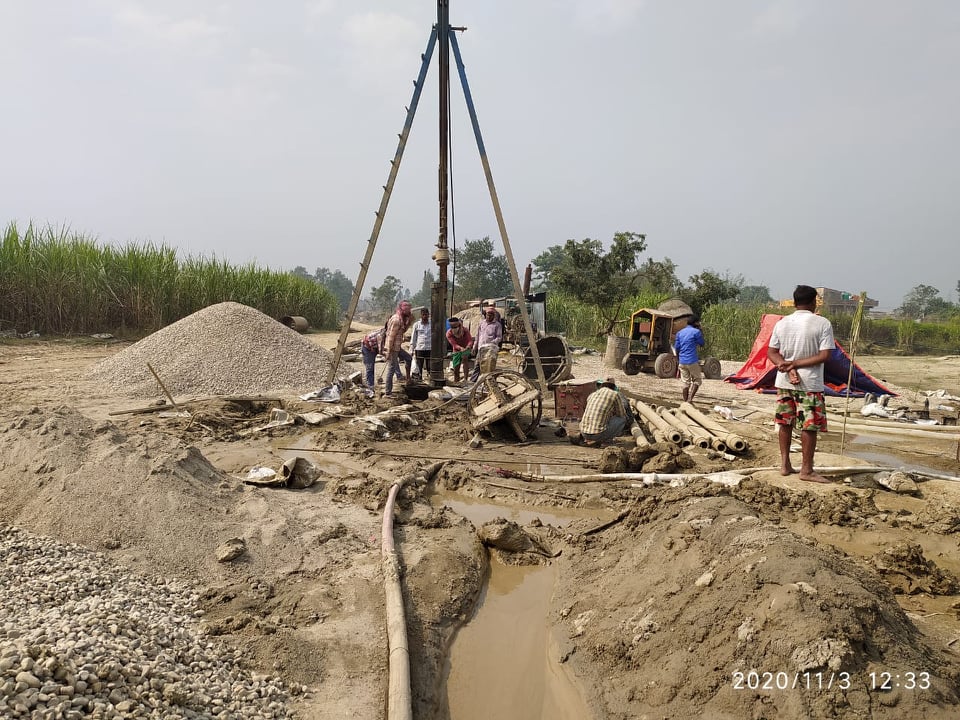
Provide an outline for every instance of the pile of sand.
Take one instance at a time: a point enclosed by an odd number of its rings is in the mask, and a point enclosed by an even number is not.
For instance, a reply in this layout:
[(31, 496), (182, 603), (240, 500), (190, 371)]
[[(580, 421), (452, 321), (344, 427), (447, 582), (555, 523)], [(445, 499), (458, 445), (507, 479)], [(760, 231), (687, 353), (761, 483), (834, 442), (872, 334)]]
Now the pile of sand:
[(306, 392), (326, 385), (333, 358), (329, 351), (315, 345), (291, 329), (255, 309), (231, 301), (210, 306), (158, 331), (93, 367), (86, 376), (117, 393), (162, 397), (162, 390), (147, 366), (151, 365), (171, 394), (212, 395), (233, 395), (256, 394), (282, 390)]
[[(828, 718), (943, 718), (951, 714), (943, 708), (960, 704), (957, 688), (960, 664), (950, 653), (932, 645), (919, 631), (878, 576), (851, 558), (762, 519), (755, 509), (718, 488), (695, 483), (686, 488), (638, 491), (634, 508), (624, 522), (590, 540), (568, 573), (562, 574), (556, 597), (569, 635), (567, 652), (584, 676), (594, 678), (603, 717)], [(924, 691), (886, 690), (871, 682), (884, 673), (904, 679), (908, 673), (924, 673)]]

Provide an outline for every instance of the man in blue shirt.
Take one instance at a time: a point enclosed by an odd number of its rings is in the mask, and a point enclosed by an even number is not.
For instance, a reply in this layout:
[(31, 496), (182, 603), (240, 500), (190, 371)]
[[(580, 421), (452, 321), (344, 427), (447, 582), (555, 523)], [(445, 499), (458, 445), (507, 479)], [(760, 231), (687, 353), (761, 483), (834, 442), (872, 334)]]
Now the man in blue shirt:
[(683, 401), (692, 402), (702, 382), (702, 374), (699, 362), (698, 348), (704, 346), (705, 340), (701, 329), (699, 316), (694, 314), (689, 317), (688, 324), (675, 335), (675, 346), (678, 356)]

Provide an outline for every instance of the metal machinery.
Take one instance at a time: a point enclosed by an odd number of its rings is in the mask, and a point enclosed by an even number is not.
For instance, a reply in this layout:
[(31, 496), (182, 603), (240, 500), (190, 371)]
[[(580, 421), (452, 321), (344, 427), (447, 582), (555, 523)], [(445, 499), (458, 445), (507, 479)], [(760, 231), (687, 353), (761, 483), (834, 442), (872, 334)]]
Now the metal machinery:
[[(466, 29), (451, 27), (449, 17), (449, 0), (437, 0), (437, 22), (433, 27), (424, 53), (419, 74), (414, 83), (414, 90), (389, 174), (363, 260), (332, 363), (328, 382), (333, 382), (344, 349), (349, 328), (355, 314), (395, 182), (434, 50), (439, 47), (439, 212), (438, 237), (432, 257), (438, 268), (438, 278), (431, 288), (431, 317), (434, 318), (429, 369), (430, 381), (436, 385), (444, 385), (443, 366), (446, 344), (442, 319), (452, 314), (448, 296), (448, 266), (451, 258), (448, 243), (449, 148), (450, 54), (452, 49), (460, 80), (512, 280), (516, 297), (524, 297), (483, 140), (464, 65), (455, 33)], [(547, 384), (535, 343), (530, 346), (540, 389), (545, 389)], [(535, 337), (526, 303), (518, 303), (522, 323), (526, 337)]]
[[(660, 378), (675, 378), (678, 370), (678, 360), (673, 347), (676, 332), (686, 325), (688, 314), (678, 316), (668, 312), (646, 308), (642, 308), (633, 313), (630, 320), (629, 347), (620, 365), (626, 375), (635, 375), (642, 371), (655, 373)], [(722, 374), (720, 362), (716, 357), (707, 357), (700, 361), (704, 376), (709, 379), (719, 379)]]

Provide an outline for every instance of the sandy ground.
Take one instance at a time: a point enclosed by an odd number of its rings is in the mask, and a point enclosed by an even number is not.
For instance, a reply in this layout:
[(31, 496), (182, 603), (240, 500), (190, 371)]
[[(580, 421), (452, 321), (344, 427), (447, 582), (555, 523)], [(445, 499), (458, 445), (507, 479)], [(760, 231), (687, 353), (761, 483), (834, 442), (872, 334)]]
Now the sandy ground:
[[(416, 424), (393, 427), (389, 440), (375, 440), (349, 421), (264, 429), (272, 406), (300, 413), (320, 408), (290, 396), (258, 399), (175, 398), (190, 418), (136, 412), (163, 397), (124, 397), (122, 389), (96, 387), (82, 377), (86, 369), (126, 346), (114, 342), (25, 340), (0, 343), (0, 521), (96, 549), (133, 571), (189, 579), (203, 589), (206, 628), (213, 639), (242, 649), (248, 667), (308, 687), (290, 706), (301, 718), (385, 717), (387, 657), (380, 547), (381, 511), (390, 483), (431, 461), (449, 459), (430, 487), (413, 482), (399, 498), (397, 543), (404, 569), (416, 718), (446, 718), (450, 710), (443, 697), (444, 661), (451, 638), (476, 604), (489, 562), (552, 562), (558, 576), (546, 621), (559, 657), (583, 685), (584, 701), (594, 718), (945, 718), (960, 715), (960, 554), (960, 486), (948, 479), (923, 479), (914, 495), (889, 492), (869, 473), (845, 473), (829, 485), (813, 485), (771, 470), (755, 472), (735, 488), (701, 479), (676, 487), (619, 482), (563, 483), (511, 476), (509, 470), (568, 476), (596, 472), (602, 451), (571, 446), (559, 433), (549, 393), (536, 440), (521, 444), (507, 436), (484, 437), (482, 448), (469, 448), (468, 411), (460, 404), (425, 401), (417, 407)], [(552, 553), (496, 553), (492, 561), (471, 522), (429, 501), (435, 489), (521, 505), (599, 509), (616, 520), (604, 528), (586, 519), (564, 528), (527, 528)], [(777, 466), (771, 396), (745, 392), (721, 381), (706, 381), (697, 404), (706, 412), (721, 404), (742, 420), (728, 423), (749, 442), (749, 450), (732, 461), (691, 449), (660, 464), (660, 472), (701, 473)], [(851, 466), (863, 455), (874, 465), (915, 467), (957, 476), (957, 433), (937, 437), (843, 432), (835, 424), (821, 442), (818, 466)], [(944, 358), (857, 358), (864, 368), (901, 393), (890, 405), (919, 410), (925, 389), (960, 395), (960, 357)], [(679, 402), (676, 382), (607, 369), (598, 355), (575, 356), (575, 378), (614, 376), (627, 392), (658, 404)], [(318, 483), (303, 491), (254, 487), (241, 480), (255, 464), (274, 467), (296, 454), (308, 457), (323, 471)], [(344, 411), (362, 416), (400, 403), (345, 396)], [(243, 538), (247, 552), (230, 563), (217, 562), (216, 548), (230, 538)], [(324, 348), (335, 344), (335, 335), (309, 335)]]

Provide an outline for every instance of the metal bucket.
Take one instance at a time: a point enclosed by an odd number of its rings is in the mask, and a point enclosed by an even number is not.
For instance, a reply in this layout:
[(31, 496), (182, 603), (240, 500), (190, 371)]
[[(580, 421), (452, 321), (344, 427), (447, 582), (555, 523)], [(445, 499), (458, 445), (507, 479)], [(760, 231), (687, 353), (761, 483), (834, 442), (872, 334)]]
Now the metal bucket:
[(298, 332), (305, 332), (309, 327), (309, 323), (306, 318), (299, 316), (292, 316), (288, 315), (280, 318), (280, 322), (286, 326)]
[(622, 361), (629, 350), (629, 345), (630, 341), (629, 337), (622, 337), (611, 334), (607, 336), (607, 341), (606, 352), (604, 356), (604, 365), (610, 368), (616, 369), (620, 369)]
[[(536, 346), (541, 362), (545, 378), (549, 385), (572, 377), (572, 358), (565, 339), (559, 336), (546, 336), (537, 341)], [(523, 367), (523, 373), (526, 378), (537, 380), (537, 375), (531, 349), (527, 348), (524, 356)]]

